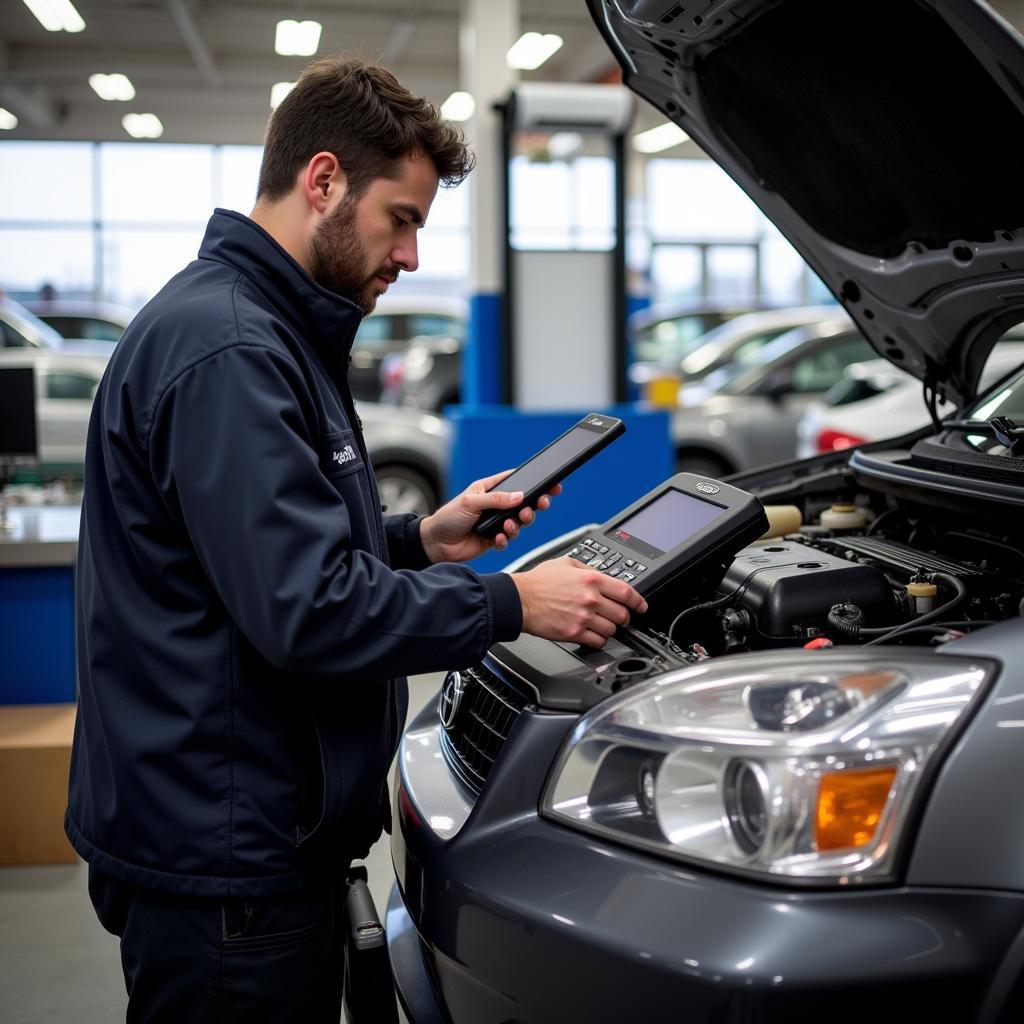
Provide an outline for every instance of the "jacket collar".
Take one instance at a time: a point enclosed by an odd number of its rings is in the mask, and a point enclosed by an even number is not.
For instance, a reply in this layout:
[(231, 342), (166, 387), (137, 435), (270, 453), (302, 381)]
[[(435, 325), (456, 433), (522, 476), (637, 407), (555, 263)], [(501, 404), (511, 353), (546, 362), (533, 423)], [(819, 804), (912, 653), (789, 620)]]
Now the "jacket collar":
[(316, 349), (329, 365), (337, 358), (344, 367), (362, 316), (362, 310), (353, 302), (320, 286), (279, 244), (273, 237), (251, 219), (237, 212), (218, 208), (211, 217), (199, 253), (199, 258), (213, 260), (231, 266), (247, 276), (256, 286)]

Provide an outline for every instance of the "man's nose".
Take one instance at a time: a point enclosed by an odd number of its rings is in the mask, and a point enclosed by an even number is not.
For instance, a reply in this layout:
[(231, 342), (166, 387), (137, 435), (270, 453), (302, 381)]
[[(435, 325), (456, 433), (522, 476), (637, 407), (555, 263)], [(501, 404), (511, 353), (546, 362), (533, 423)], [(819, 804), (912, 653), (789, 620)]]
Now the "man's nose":
[(407, 272), (414, 272), (418, 267), (418, 248), (415, 236), (409, 241), (404, 241), (400, 244), (396, 246), (391, 255), (392, 261)]

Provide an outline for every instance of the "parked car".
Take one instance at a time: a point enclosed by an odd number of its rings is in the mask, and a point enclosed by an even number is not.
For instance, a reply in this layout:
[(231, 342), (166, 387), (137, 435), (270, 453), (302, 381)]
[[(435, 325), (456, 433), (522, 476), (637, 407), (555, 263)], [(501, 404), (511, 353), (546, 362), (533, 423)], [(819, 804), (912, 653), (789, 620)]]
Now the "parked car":
[[(630, 86), (676, 122), (749, 193), (837, 295), (873, 349), (958, 407), (941, 426), (732, 477), (728, 483), (787, 509), (789, 533), (740, 550), (649, 595), (650, 608), (598, 651), (529, 637), (495, 645), (477, 666), (451, 666), (438, 701), (412, 721), (399, 749), (391, 845), (398, 880), (387, 909), (388, 941), (401, 1000), (411, 1023), (597, 1024), (608, 1021), (773, 1024), (938, 1021), (1008, 1024), (1024, 1019), (1024, 814), (1019, 795), (1024, 696), (1023, 373), (976, 398), (985, 356), (1010, 324), (1024, 320), (1024, 234), (1020, 229), (1020, 178), (1024, 165), (1024, 42), (977, 0), (759, 1), (672, 6), (639, 0), (587, 1)], [(509, 566), (512, 572), (583, 544), (594, 524), (581, 527)], [(722, 482), (698, 478), (712, 503)], [(639, 497), (617, 478), (624, 505)]]
[(703, 336), (675, 368), (680, 380), (686, 383), (701, 380), (721, 368), (732, 364), (747, 365), (755, 363), (762, 349), (776, 338), (794, 328), (833, 319), (842, 312), (836, 305), (825, 305), (760, 311), (737, 317)]
[(63, 340), (59, 333), (35, 316), (22, 305), (6, 297), (0, 297), (0, 350), (9, 349), (36, 348), (58, 350), (63, 346)]
[[(921, 398), (921, 383), (882, 359), (848, 366), (842, 380), (825, 395), (823, 400), (810, 407), (797, 426), (797, 454), (801, 457), (852, 447), (870, 441), (911, 432), (927, 423), (928, 413)], [(987, 387), (1024, 364), (1024, 338), (1011, 333), (992, 351), (980, 380), (981, 387)], [(950, 415), (956, 410), (952, 403), (940, 400), (935, 409), (940, 418)]]
[(398, 404), (407, 408), (439, 412), (447, 405), (459, 403), (461, 396), (461, 364), (464, 339), (454, 337), (416, 338), (404, 352), (389, 354), (381, 364), (382, 401), (389, 404)]
[(659, 304), (639, 310), (629, 318), (628, 331), (632, 347), (632, 363), (637, 369), (637, 383), (647, 379), (646, 372), (654, 368), (673, 368), (700, 344), (701, 339), (709, 332), (739, 316), (750, 313), (752, 306), (724, 305), (712, 305), (696, 302)]
[(671, 434), (679, 469), (716, 477), (792, 458), (796, 452), (798, 423), (808, 408), (841, 379), (846, 366), (874, 355), (873, 349), (847, 317), (833, 314), (833, 318), (790, 330), (762, 348), (748, 364), (736, 363), (723, 366), (697, 383), (685, 384), (679, 389), (679, 407), (671, 411)]
[[(29, 367), (35, 370), (40, 471), (46, 476), (81, 476), (84, 465), (86, 438), (93, 397), (107, 362), (107, 357), (49, 349), (31, 343), (20, 347), (0, 348), (0, 367)], [(443, 493), (447, 461), (448, 427), (437, 417), (369, 403), (357, 403), (369, 456), (377, 479), (382, 502), (391, 512), (413, 512), (424, 516), (437, 508)], [(0, 323), (7, 324), (8, 309), (0, 305)]]
[(132, 318), (132, 312), (115, 304), (73, 299), (56, 299), (52, 300), (37, 300), (26, 304), (27, 309), (58, 332), (64, 339), (115, 344)]
[(354, 397), (367, 401), (377, 401), (381, 396), (381, 364), (388, 356), (400, 356), (414, 339), (438, 337), (455, 338), (460, 344), (465, 336), (469, 306), (461, 299), (412, 295), (404, 297), (382, 296), (375, 312), (363, 320), (356, 335), (349, 372), (350, 384)]
[(33, 369), (35, 378), (37, 431), (39, 467), (44, 476), (82, 475), (87, 429), (93, 398), (106, 365), (106, 358), (68, 353), (30, 345), (0, 349), (0, 368), (16, 367)]

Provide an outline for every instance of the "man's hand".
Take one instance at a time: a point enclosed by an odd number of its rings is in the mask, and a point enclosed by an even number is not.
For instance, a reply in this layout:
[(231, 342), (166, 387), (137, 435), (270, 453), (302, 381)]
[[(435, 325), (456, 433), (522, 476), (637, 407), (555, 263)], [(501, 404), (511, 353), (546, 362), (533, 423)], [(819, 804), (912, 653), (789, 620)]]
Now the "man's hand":
[[(514, 470), (506, 470), (493, 476), (473, 482), (464, 492), (420, 522), (420, 536), (425, 550), (432, 563), (467, 561), (493, 548), (504, 551), (510, 540), (517, 538), (521, 528), (531, 525), (535, 518), (535, 510), (528, 508), (521, 510), (517, 518), (511, 516), (505, 520), (502, 531), (492, 538), (482, 537), (471, 531), (483, 511), (504, 508), (513, 509), (523, 501), (523, 492), (488, 491), (508, 476)], [(558, 485), (537, 501), (537, 510), (549, 508), (551, 497), (561, 493), (562, 487)]]
[(642, 613), (647, 611), (647, 602), (629, 585), (588, 568), (574, 559), (564, 557), (544, 562), (530, 571), (511, 575), (520, 593), (523, 612), (523, 631), (544, 638), (602, 647), (617, 628), (630, 622), (630, 610)]

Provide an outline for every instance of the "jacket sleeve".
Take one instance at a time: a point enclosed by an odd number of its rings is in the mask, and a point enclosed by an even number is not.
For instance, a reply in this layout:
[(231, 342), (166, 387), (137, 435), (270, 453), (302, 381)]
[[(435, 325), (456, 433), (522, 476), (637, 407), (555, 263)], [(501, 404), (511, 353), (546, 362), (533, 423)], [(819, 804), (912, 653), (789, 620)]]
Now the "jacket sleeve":
[(234, 344), (201, 359), (168, 384), (157, 399), (147, 437), (150, 469), (166, 504), (186, 532), (206, 576), (240, 630), (270, 663), (288, 671), (312, 675), (378, 678), (470, 665), (495, 641), (519, 635), (522, 607), (512, 578), (504, 574), (482, 575), (463, 565), (443, 564), (419, 571), (393, 570), (369, 553), (353, 548), (349, 508), (320, 465), (314, 411), (306, 405), (307, 386), (297, 365), (284, 354), (258, 344)]
[(384, 515), (384, 524), (388, 547), (390, 565), (410, 569), (424, 569), (432, 564), (423, 547), (420, 531), (420, 525), (422, 518), (410, 513)]

